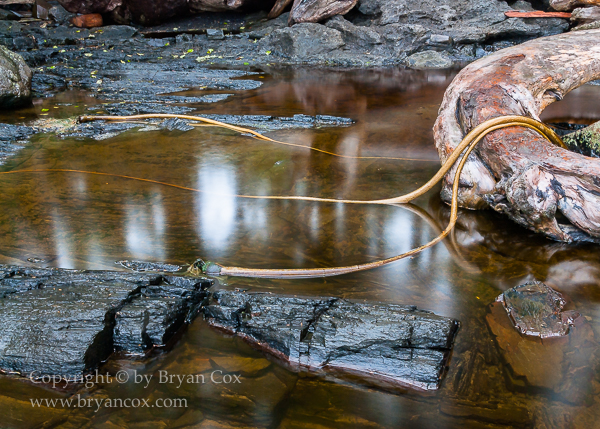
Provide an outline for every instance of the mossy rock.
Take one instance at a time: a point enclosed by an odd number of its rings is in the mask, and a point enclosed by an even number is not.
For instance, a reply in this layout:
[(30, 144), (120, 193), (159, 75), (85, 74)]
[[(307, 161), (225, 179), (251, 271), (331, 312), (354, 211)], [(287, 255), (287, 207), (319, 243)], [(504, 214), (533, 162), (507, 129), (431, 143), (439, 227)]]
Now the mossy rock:
[(567, 135), (563, 137), (563, 141), (570, 150), (586, 156), (596, 157), (600, 157), (600, 122), (598, 122), (588, 127)]

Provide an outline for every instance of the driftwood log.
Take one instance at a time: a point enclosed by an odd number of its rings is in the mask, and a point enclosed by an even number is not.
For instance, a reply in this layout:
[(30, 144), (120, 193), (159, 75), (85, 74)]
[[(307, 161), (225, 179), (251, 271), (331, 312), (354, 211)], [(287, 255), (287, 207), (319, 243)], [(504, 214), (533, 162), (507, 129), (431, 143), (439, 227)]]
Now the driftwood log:
[(600, 5), (600, 0), (550, 0), (550, 5), (552, 9), (559, 11), (571, 11), (577, 7), (588, 6), (596, 6)]
[(310, 22), (315, 23), (336, 15), (343, 15), (348, 12), (357, 4), (358, 0), (294, 0), (288, 23), (292, 25), (296, 23), (305, 23)]
[[(488, 135), (471, 155), (460, 178), (459, 202), (462, 207), (473, 209), (492, 208), (507, 215), (514, 221), (523, 226), (559, 241), (600, 241), (600, 159), (588, 157), (554, 146), (536, 133), (519, 127), (497, 130)], [(489, 119), (506, 115), (521, 115), (537, 118), (546, 106), (563, 98), (565, 94), (589, 81), (600, 78), (600, 30), (590, 30), (537, 39), (515, 47), (502, 50), (469, 65), (459, 73), (446, 91), (434, 129), (434, 137), (442, 163), (469, 131), (479, 124)], [(451, 189), (455, 174), (453, 168), (443, 180), (442, 198), (447, 202), (451, 200)]]

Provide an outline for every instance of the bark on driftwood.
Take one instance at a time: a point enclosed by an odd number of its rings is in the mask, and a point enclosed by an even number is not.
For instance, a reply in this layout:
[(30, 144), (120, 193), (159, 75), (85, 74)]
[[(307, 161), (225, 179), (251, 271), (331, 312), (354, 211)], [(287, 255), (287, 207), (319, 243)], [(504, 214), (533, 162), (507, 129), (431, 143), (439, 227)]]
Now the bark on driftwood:
[(600, 5), (600, 0), (550, 0), (550, 5), (554, 10), (561, 11), (571, 11), (577, 7), (586, 6), (595, 6)]
[(358, 0), (294, 0), (289, 19), (289, 24), (292, 25), (296, 23), (304, 23), (308, 22), (315, 23), (336, 15), (343, 15), (350, 11), (357, 3)]
[[(600, 241), (600, 159), (588, 157), (556, 147), (534, 132), (520, 127), (512, 127), (493, 132), (481, 142), (466, 164), (461, 177), (459, 200), (462, 207), (480, 209), (489, 207), (506, 214), (517, 223), (558, 241)], [(549, 104), (560, 99), (571, 90), (589, 81), (600, 78), (600, 30), (590, 30), (537, 39), (513, 48), (505, 49), (469, 65), (459, 73), (447, 90), (434, 129), (435, 142), (443, 162), (468, 131), (486, 120), (506, 115), (522, 115), (539, 119), (540, 112)], [(455, 168), (444, 179), (442, 197), (445, 201), (450, 201)], [(556, 220), (559, 211), (570, 223)]]

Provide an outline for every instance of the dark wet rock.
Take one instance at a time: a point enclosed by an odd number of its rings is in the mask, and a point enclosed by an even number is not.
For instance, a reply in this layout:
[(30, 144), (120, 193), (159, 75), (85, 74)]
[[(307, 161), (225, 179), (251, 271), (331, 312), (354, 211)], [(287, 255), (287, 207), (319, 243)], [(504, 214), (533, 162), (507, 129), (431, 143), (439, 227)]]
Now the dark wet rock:
[(270, 130), (296, 128), (316, 128), (332, 126), (349, 126), (355, 123), (352, 119), (325, 115), (318, 115), (314, 116), (299, 114), (289, 117), (278, 117), (262, 115), (226, 115), (204, 114), (202, 116), (206, 118), (230, 124), (266, 130)]
[(99, 30), (92, 32), (94, 36), (95, 41), (100, 42), (108, 42), (117, 43), (121, 41), (125, 41), (130, 39), (138, 34), (138, 29), (134, 27), (126, 25), (108, 25), (104, 26)]
[(407, 385), (424, 389), (436, 389), (439, 384), (448, 354), (451, 348), (458, 325), (457, 321), (417, 309), (413, 306), (403, 306), (391, 304), (357, 303), (334, 298), (310, 299), (238, 292), (219, 291), (214, 293), (214, 302), (203, 309), (211, 325), (239, 335), (286, 362), (295, 370), (324, 371), (331, 374), (357, 374), (364, 378), (378, 380), (394, 385)]
[(97, 13), (106, 13), (111, 11), (122, 4), (122, 0), (58, 0), (59, 3), (68, 11), (72, 13), (84, 14)]
[(309, 23), (301, 23), (292, 27), (275, 30), (267, 37), (261, 41), (262, 47), (280, 55), (293, 58), (306, 58), (326, 54), (339, 48), (345, 44), (339, 31), (319, 24)]
[(184, 132), (193, 130), (195, 128), (189, 124), (185, 121), (177, 118), (170, 118), (172, 119), (167, 119), (160, 123), (160, 128), (169, 131), (169, 132), (178, 131)]
[(35, 73), (32, 78), (32, 90), (33, 96), (40, 97), (48, 96), (52, 95), (57, 92), (67, 90), (67, 82), (64, 78), (50, 74), (42, 73)]
[(98, 141), (105, 140), (116, 136), (123, 132), (140, 126), (139, 124), (131, 123), (121, 123), (99, 122), (91, 122), (77, 125), (75, 128), (57, 132), (59, 138), (91, 139)]
[[(427, 50), (446, 51), (453, 60), (470, 60), (535, 37), (559, 33), (568, 30), (568, 20), (507, 18), (503, 13), (513, 9), (504, 2), (454, 0), (428, 1), (424, 3), (416, 0), (362, 0), (354, 10), (342, 17), (334, 16), (326, 24), (305, 23), (287, 27), (290, 13), (285, 13), (273, 20), (265, 20), (266, 12), (247, 15), (224, 12), (194, 16), (185, 11), (177, 20), (139, 30), (141, 35), (118, 35), (115, 26), (92, 30), (47, 26), (43, 28), (37, 23), (23, 24), (5, 21), (6, 32), (2, 30), (0, 21), (0, 42), (19, 50), (33, 66), (67, 60), (71, 65), (85, 62), (90, 67), (99, 68), (94, 61), (101, 60), (112, 68), (119, 64), (162, 62), (173, 64), (177, 70), (185, 63), (190, 67), (197, 66), (195, 59), (201, 64), (254, 65), (269, 63), (297, 64), (302, 63), (353, 66), (402, 64), (408, 55)], [(121, 11), (123, 24), (134, 18), (125, 1), (111, 12)], [(82, 59), (79, 47), (100, 47), (90, 59)], [(141, 36), (158, 39), (142, 41)], [(66, 46), (72, 48), (59, 52)], [(262, 43), (253, 43), (260, 38)]]
[(562, 138), (564, 142), (570, 150), (587, 156), (600, 157), (600, 121), (590, 126), (567, 135)]
[(52, 6), (49, 10), (49, 16), (57, 23), (63, 25), (67, 24), (74, 15), (73, 13), (67, 11), (61, 4)]
[(0, 164), (3, 164), (6, 159), (25, 146), (29, 140), (38, 130), (31, 127), (8, 124), (0, 124)]
[(506, 291), (497, 298), (497, 302), (502, 303), (516, 329), (523, 334), (543, 338), (547, 338), (565, 336), (576, 318), (580, 317), (579, 313), (571, 311), (561, 311), (566, 302), (560, 293), (541, 282), (529, 282)]
[(120, 265), (125, 268), (138, 272), (176, 272), (180, 270), (181, 266), (171, 264), (150, 262), (140, 261), (134, 261), (122, 260), (115, 263)]
[(162, 277), (162, 285), (149, 285), (142, 288), (131, 297), (129, 302), (116, 312), (114, 332), (114, 346), (116, 351), (129, 355), (144, 356), (149, 349), (166, 346), (176, 333), (184, 324), (189, 323), (196, 317), (206, 296), (203, 290), (209, 288), (212, 282), (205, 280), (177, 277)]
[(562, 32), (568, 28), (568, 24), (559, 19), (529, 20), (505, 17), (504, 12), (512, 10), (506, 2), (491, 2), (484, 0), (467, 1), (463, 0), (429, 0), (425, 1), (411, 0), (360, 0), (359, 5), (360, 12), (376, 19), (376, 24), (384, 27), (390, 24), (402, 23), (407, 24), (419, 24), (439, 34), (449, 34), (455, 41), (473, 43), (501, 37), (510, 34), (510, 37), (538, 37)]
[(452, 67), (453, 62), (446, 53), (439, 52), (430, 50), (416, 53), (406, 58), (405, 63), (408, 67), (415, 69), (442, 69)]
[(354, 25), (343, 17), (338, 15), (330, 19), (326, 24), (327, 27), (337, 30), (341, 33), (344, 43), (348, 45), (357, 45), (355, 46), (366, 48), (383, 43), (381, 35), (376, 31), (368, 27)]
[[(158, 113), (179, 114), (188, 114), (196, 109), (191, 107), (177, 106), (161, 103), (137, 103), (131, 102), (129, 103), (111, 103), (101, 106), (102, 114), (121, 116)], [(91, 110), (98, 111), (98, 107), (94, 107), (87, 110)]]
[(0, 44), (0, 108), (7, 108), (22, 105), (30, 101), (31, 93), (31, 84), (32, 72), (24, 61), (22, 57), (15, 53)]
[(182, 278), (152, 274), (132, 274), (104, 271), (84, 271), (53, 269), (37, 269), (7, 266), (0, 268), (0, 318), (3, 328), (0, 334), (0, 370), (28, 375), (35, 371), (34, 377), (46, 374), (77, 375), (95, 368), (112, 353), (115, 347), (125, 354), (143, 354), (152, 348), (165, 345), (182, 326), (194, 318), (205, 295), (204, 290), (212, 284), (210, 280)]
[(206, 31), (208, 41), (209, 40), (222, 40), (226, 37), (225, 36), (222, 29), (207, 29)]

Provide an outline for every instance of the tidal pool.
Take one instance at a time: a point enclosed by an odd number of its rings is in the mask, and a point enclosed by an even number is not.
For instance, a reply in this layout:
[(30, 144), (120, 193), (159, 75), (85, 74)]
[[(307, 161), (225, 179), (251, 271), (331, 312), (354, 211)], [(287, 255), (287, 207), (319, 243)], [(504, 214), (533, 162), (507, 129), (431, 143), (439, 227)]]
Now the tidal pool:
[[(188, 264), (200, 257), (226, 265), (266, 268), (324, 267), (356, 264), (393, 256), (430, 241), (446, 226), (450, 209), (439, 200), (439, 187), (407, 206), (369, 206), (241, 199), (232, 195), (300, 195), (360, 199), (386, 198), (410, 192), (431, 177), (440, 166), (431, 131), (443, 93), (456, 72), (422, 72), (393, 69), (361, 71), (301, 70), (272, 70), (254, 78), (265, 82), (259, 89), (239, 93), (219, 103), (198, 106), (197, 114), (332, 115), (352, 118), (356, 123), (347, 127), (265, 132), (273, 138), (351, 156), (409, 158), (356, 160), (261, 141), (223, 129), (205, 126), (187, 132), (131, 131), (103, 141), (60, 139), (50, 135), (39, 136), (0, 169), (72, 169), (138, 177), (202, 190), (194, 192), (136, 180), (79, 173), (50, 172), (0, 176), (0, 263), (83, 269), (119, 269), (115, 262), (123, 259)], [(385, 391), (355, 379), (336, 380), (290, 372), (239, 339), (226, 336), (208, 327), (199, 317), (169, 352), (143, 361), (109, 360), (99, 373), (127, 374), (127, 382), (98, 378), (72, 395), (13, 377), (0, 377), (0, 427), (105, 428), (263, 427), (278, 428), (380, 427), (427, 428), (597, 427), (600, 416), (600, 248), (596, 245), (570, 245), (552, 242), (523, 229), (492, 211), (462, 211), (454, 236), (416, 256), (376, 270), (323, 279), (285, 280), (218, 278), (219, 286), (302, 296), (326, 296), (414, 305), (462, 322), (440, 391), (424, 393), (413, 390)], [(564, 295), (568, 309), (580, 312), (587, 323), (562, 340), (526, 341), (507, 328), (489, 306), (502, 291), (530, 280), (541, 280)], [(586, 85), (546, 111), (544, 120), (574, 119), (587, 123), (600, 119), (600, 86)], [(3, 121), (15, 121), (49, 108), (47, 117), (65, 117), (83, 113), (99, 101), (82, 92), (67, 92), (50, 99), (36, 100), (35, 108), (5, 114)], [(32, 406), (31, 399), (73, 399), (73, 405)], [(118, 406), (117, 399), (138, 399), (138, 407)], [(167, 375), (194, 376), (183, 381)]]

